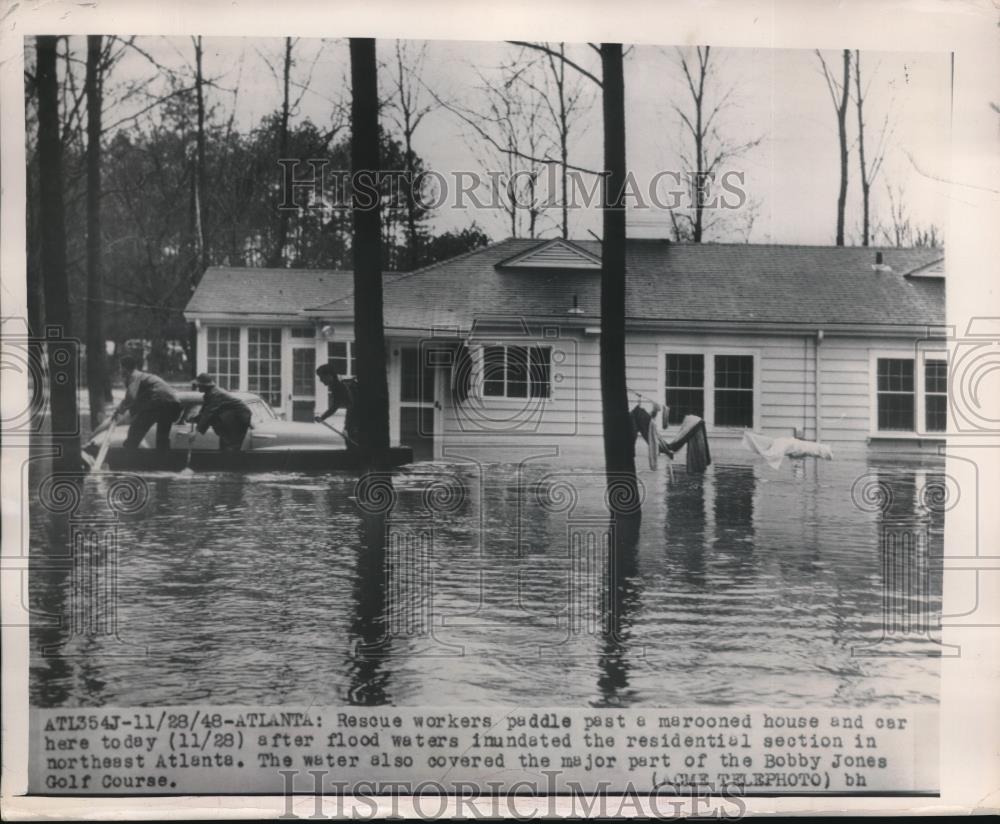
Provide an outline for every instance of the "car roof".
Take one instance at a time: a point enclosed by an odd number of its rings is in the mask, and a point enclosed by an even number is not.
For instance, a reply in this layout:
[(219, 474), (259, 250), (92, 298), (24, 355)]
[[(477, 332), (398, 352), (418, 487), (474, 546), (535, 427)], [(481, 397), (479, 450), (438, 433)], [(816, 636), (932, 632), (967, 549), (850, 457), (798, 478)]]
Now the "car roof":
[[(202, 393), (195, 390), (184, 389), (180, 390), (174, 390), (179, 402), (184, 403), (200, 403), (203, 399)], [(264, 402), (259, 396), (253, 393), (236, 390), (225, 390), (230, 394), (242, 400), (249, 402)]]

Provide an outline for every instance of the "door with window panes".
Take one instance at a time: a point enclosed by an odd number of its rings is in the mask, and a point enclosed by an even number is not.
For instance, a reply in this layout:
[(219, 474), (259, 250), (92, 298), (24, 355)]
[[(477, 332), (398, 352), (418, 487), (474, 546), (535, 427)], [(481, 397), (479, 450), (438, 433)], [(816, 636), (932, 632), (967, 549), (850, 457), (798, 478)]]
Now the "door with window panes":
[(309, 327), (291, 329), (292, 386), (289, 397), (292, 421), (312, 422), (316, 413), (316, 348), (313, 328)]
[(427, 356), (430, 352), (417, 346), (402, 346), (400, 350), (400, 401), (399, 405), (400, 443), (412, 447), (414, 461), (434, 460), (435, 402), (435, 389), (436, 371)]

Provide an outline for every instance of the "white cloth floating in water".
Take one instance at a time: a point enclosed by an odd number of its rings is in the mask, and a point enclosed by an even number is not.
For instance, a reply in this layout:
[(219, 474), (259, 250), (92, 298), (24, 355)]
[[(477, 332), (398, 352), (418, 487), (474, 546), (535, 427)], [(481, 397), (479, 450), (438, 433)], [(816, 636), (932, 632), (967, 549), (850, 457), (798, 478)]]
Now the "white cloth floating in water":
[(831, 448), (824, 444), (806, 441), (791, 437), (771, 438), (745, 430), (743, 437), (743, 443), (749, 449), (764, 458), (769, 465), (776, 470), (780, 468), (785, 457), (797, 458), (810, 457), (832, 460), (833, 456)]

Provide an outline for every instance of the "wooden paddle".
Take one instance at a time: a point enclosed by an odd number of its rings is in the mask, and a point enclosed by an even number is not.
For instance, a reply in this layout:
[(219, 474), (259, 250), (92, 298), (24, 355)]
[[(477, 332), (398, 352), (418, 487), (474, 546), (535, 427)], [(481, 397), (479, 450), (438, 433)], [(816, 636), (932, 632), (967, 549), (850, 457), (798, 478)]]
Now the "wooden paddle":
[(329, 424), (324, 421), (318, 421), (323, 425), (334, 432), (340, 436), (346, 441), (350, 443), (355, 447), (359, 447), (359, 445), (345, 433), (339, 430), (333, 426)]
[(188, 441), (188, 445), (185, 468), (179, 473), (184, 476), (189, 476), (194, 474), (194, 472), (191, 468), (192, 447), (194, 430), (194, 423), (192, 422), (190, 427)]
[(111, 439), (115, 426), (115, 419), (113, 416), (108, 423), (107, 430), (94, 465), (90, 471), (95, 472), (100, 471), (105, 460), (110, 447)]

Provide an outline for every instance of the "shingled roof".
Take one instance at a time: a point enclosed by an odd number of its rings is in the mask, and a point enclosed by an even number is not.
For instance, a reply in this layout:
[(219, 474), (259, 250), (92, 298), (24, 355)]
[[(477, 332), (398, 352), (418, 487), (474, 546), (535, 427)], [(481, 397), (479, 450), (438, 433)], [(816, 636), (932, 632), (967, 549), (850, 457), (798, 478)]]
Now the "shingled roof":
[(353, 275), (350, 271), (257, 268), (211, 267), (205, 271), (185, 310), (185, 314), (283, 315), (299, 317), (303, 309), (311, 305), (325, 302), (351, 288)]
[[(738, 322), (905, 326), (939, 325), (944, 323), (944, 278), (907, 276), (934, 271), (943, 259), (942, 249), (916, 249), (725, 244), (676, 244), (663, 241), (632, 239), (627, 244), (627, 318), (638, 321)], [(540, 240), (510, 239), (409, 273), (387, 277), (384, 286), (386, 327), (403, 329), (470, 328), (474, 320), (485, 316), (574, 317), (567, 312), (576, 298), (583, 319), (599, 317), (599, 272), (523, 267), (523, 256)], [(188, 312), (204, 312), (207, 305), (218, 305), (217, 295), (224, 293), (232, 313), (275, 312), (269, 305), (294, 306), (291, 292), (299, 289), (298, 306), (308, 317), (351, 312), (353, 282), (342, 273), (294, 272), (290, 270), (209, 270), (202, 282), (211, 298), (201, 296), (202, 285), (188, 306)], [(576, 245), (593, 256), (601, 253), (597, 241), (576, 241)], [(222, 289), (216, 280), (237, 279), (236, 272), (245, 274), (238, 287)], [(874, 269), (876, 251), (881, 251), (884, 267)], [(502, 265), (516, 256), (520, 262), (516, 269)], [(294, 275), (298, 280), (281, 281), (280, 275)], [(274, 288), (284, 289), (279, 297), (268, 294)]]

